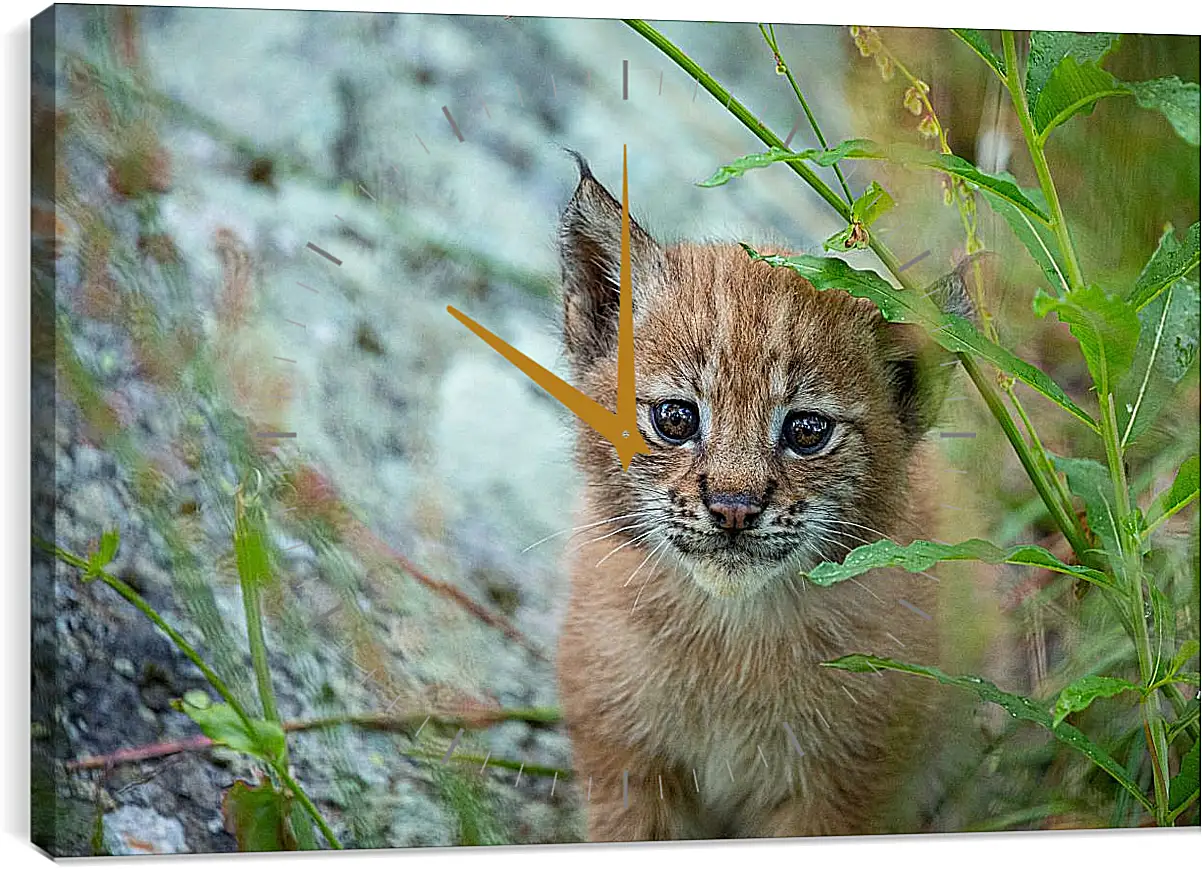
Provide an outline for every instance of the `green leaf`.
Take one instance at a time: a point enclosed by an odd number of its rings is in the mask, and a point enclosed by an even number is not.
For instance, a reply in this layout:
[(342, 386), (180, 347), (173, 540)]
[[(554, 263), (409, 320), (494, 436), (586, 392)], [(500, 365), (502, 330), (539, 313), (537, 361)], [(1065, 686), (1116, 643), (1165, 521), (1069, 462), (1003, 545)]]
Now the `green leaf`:
[(247, 724), (229, 704), (211, 704), (206, 707), (194, 705), (186, 699), (174, 703), (175, 708), (187, 715), (199, 726), (203, 733), (216, 743), (260, 758), (270, 763), (278, 763), (284, 756), (286, 741), (284, 730), (276, 723), (261, 719), (251, 720), (252, 729), (248, 729)]
[(872, 181), (863, 194), (852, 203), (852, 218), (866, 227), (870, 226), (882, 215), (894, 207), (894, 201), (888, 192), (875, 181)]
[(1179, 672), (1194, 656), (1198, 655), (1200, 647), (1198, 639), (1191, 639), (1184, 642), (1169, 664), (1166, 674), (1170, 676)]
[(1065, 58), (1071, 57), (1080, 63), (1090, 62), (1097, 64), (1119, 43), (1119, 35), (1114, 33), (1099, 33), (1085, 34), (1055, 31), (1035, 31), (1031, 33), (1025, 88), (1029, 107), (1033, 114), (1043, 89), (1052, 77), (1056, 69)]
[(97, 568), (102, 569), (112, 562), (117, 553), (120, 541), (120, 535), (118, 530), (114, 529), (102, 533), (97, 554)]
[(1006, 79), (1006, 69), (1004, 59), (998, 56), (994, 51), (986, 37), (978, 29), (952, 28), (952, 32), (977, 53), (1001, 78)]
[[(1054, 233), (1047, 225), (1033, 220), (1021, 209), (986, 188), (980, 188), (981, 193), (991, 208), (1003, 218), (1043, 272), (1051, 287), (1056, 289), (1056, 295), (1061, 295), (1069, 289), (1064, 273), (1064, 267), (1056, 253), (1058, 246)], [(1041, 191), (1021, 189), (1022, 193), (1041, 209), (1046, 211), (1046, 205)], [(1017, 187), (1017, 181), (1007, 172), (998, 172), (994, 177), (1011, 182)]]
[(1091, 62), (1080, 63), (1071, 55), (1062, 59), (1053, 71), (1033, 106), (1032, 120), (1040, 140), (1045, 140), (1052, 130), (1079, 112), (1089, 113), (1098, 99), (1110, 96), (1122, 96), (1132, 94), (1131, 88)]
[(829, 586), (876, 569), (897, 567), (913, 573), (922, 572), (943, 561), (977, 561), (993, 564), (1007, 564), (1037, 567), (1076, 577), (1105, 586), (1111, 585), (1108, 578), (1102, 573), (1086, 567), (1067, 565), (1043, 548), (1032, 545), (1025, 545), (1003, 550), (984, 540), (971, 539), (958, 544), (946, 544), (919, 540), (903, 546), (891, 540), (880, 540), (870, 544), (858, 547), (847, 554), (842, 563), (825, 562), (817, 566), (806, 575), (811, 582), (821, 586)]
[(887, 321), (923, 325), (936, 343), (953, 352), (969, 352), (982, 357), (1001, 370), (1018, 378), (1096, 431), (1098, 427), (1091, 417), (1071, 400), (1061, 387), (1043, 372), (982, 335), (969, 321), (957, 315), (942, 314), (934, 304), (924, 297), (895, 288), (874, 272), (854, 269), (840, 259), (807, 255), (762, 255), (744, 244), (743, 248), (753, 260), (759, 260), (775, 267), (787, 267), (806, 278), (817, 290), (840, 289), (858, 297), (871, 299)]
[(1198, 146), (1200, 142), (1200, 89), (1199, 83), (1183, 82), (1175, 76), (1126, 84), (1141, 108), (1159, 110), (1169, 122), (1179, 136), (1191, 145)]
[(984, 336), (968, 321), (956, 315), (946, 315), (943, 319), (943, 325), (933, 333), (933, 338), (943, 347), (954, 352), (969, 352), (987, 361), (1003, 372), (1014, 376), (1071, 414), (1096, 432), (1099, 426), (1089, 414), (1074, 402), (1052, 378), (1042, 371)]
[(883, 146), (869, 139), (849, 139), (829, 150), (813, 149), (794, 152), (774, 147), (763, 153), (748, 155), (720, 168), (709, 178), (698, 184), (704, 187), (719, 186), (751, 170), (786, 161), (807, 160), (828, 168), (841, 160), (850, 159), (888, 160), (904, 165), (935, 169), (963, 179), (983, 190), (989, 190), (1004, 200), (1010, 202), (1046, 224), (1051, 220), (1013, 181), (981, 171), (968, 161), (956, 156), (905, 144)]
[(1114, 557), (1119, 557), (1119, 519), (1113, 499), (1113, 488), (1108, 469), (1096, 460), (1051, 456), (1054, 468), (1065, 475), (1070, 491), (1081, 498), (1085, 505), (1087, 523), (1102, 542), (1107, 553)]
[[(253, 787), (239, 779), (227, 791), (222, 802), (222, 810), (226, 828), (235, 838), (239, 851), (248, 852), (277, 851), (317, 848), (309, 817), (297, 812), (300, 808), (291, 800), (274, 788), (269, 780)], [(304, 845), (305, 839), (312, 845)]]
[(1196, 222), (1188, 229), (1184, 242), (1178, 242), (1171, 225), (1166, 226), (1154, 253), (1139, 275), (1134, 286), (1125, 298), (1140, 310), (1181, 278), (1186, 277), (1191, 270), (1199, 266), (1200, 258), (1200, 222)]
[(1137, 686), (1124, 679), (1105, 676), (1091, 675), (1080, 678), (1062, 690), (1057, 699), (1054, 710), (1053, 725), (1059, 725), (1071, 713), (1086, 709), (1098, 697), (1111, 697), (1127, 690), (1138, 690)]
[(1172, 485), (1158, 496), (1149, 509), (1145, 524), (1147, 528), (1153, 528), (1182, 509), (1199, 496), (1200, 486), (1200, 464), (1199, 455), (1195, 454), (1187, 459), (1180, 467)]
[(1202, 755), (1200, 755), (1199, 742), (1195, 742), (1194, 746), (1182, 758), (1178, 774), (1169, 781), (1169, 806), (1171, 811), (1176, 811), (1185, 807), (1190, 799), (1196, 796), (1199, 790), (1200, 780), (1200, 766), (1202, 766)]
[(829, 662), (824, 662), (823, 666), (861, 673), (891, 670), (927, 677), (940, 683), (966, 689), (975, 693), (983, 700), (999, 705), (1017, 719), (1033, 722), (1049, 730), (1059, 740), (1079, 751), (1114, 778), (1118, 783), (1150, 811), (1154, 809), (1151, 802), (1127, 773), (1105, 750), (1095, 744), (1077, 729), (1067, 723), (1054, 724), (1050, 714), (1027, 698), (1002, 691), (994, 684), (975, 676), (950, 676), (933, 667), (903, 663), (887, 658), (854, 653)]
[(1181, 279), (1139, 311), (1140, 335), (1132, 364), (1115, 390), (1117, 402), (1116, 416), (1124, 447), (1140, 436), (1154, 421), (1164, 402), (1170, 398), (1176, 385), (1189, 370), (1198, 353), (1199, 335), (1199, 311), (1202, 300), (1197, 282)]
[(1140, 324), (1136, 308), (1117, 296), (1109, 296), (1100, 288), (1095, 285), (1073, 290), (1063, 297), (1057, 298), (1037, 290), (1033, 302), (1034, 311), (1041, 317), (1053, 311), (1077, 339), (1091, 376), (1100, 393), (1105, 395), (1111, 392), (1111, 381), (1116, 382), (1131, 364), (1140, 333)]

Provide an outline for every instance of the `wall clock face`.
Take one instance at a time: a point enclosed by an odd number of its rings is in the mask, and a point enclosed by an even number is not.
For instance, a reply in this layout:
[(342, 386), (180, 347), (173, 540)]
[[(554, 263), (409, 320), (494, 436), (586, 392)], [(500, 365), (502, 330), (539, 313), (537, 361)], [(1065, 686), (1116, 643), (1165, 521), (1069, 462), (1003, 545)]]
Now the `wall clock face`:
[[(1135, 825), (1198, 817), (1179, 771), (1197, 763), (1196, 590), (1197, 366), (1197, 39), (1053, 33), (1017, 42), (993, 32), (215, 9), (63, 6), (34, 24), (34, 298), (35, 468), (51, 485), (35, 489), (34, 806), (55, 804), (34, 838), (55, 855), (739, 837)], [(1128, 604), (1113, 553), (1146, 573), (1153, 628), (1130, 639), (1107, 606)], [(1150, 725), (1121, 693), (1159, 681), (1175, 687)], [(1125, 457), (1132, 504), (1115, 502), (1108, 445)], [(1106, 507), (1133, 523), (1127, 544), (1100, 522)], [(1095, 754), (1075, 752), (1064, 726), (1096, 740)], [(1167, 767), (1143, 760), (1145, 723)], [(1115, 400), (1097, 404), (1102, 361)], [(1066, 693), (1080, 675), (1115, 681)], [(1141, 192), (1114, 209), (1115, 187)], [(1076, 179), (1124, 178), (1105, 190)]]

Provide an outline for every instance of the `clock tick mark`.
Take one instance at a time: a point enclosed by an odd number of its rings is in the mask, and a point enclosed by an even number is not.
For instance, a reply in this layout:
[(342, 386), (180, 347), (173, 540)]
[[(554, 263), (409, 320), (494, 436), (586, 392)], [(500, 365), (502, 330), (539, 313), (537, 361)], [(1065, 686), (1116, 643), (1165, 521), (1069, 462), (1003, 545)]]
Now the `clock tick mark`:
[(287, 432), (268, 431), (264, 432), (257, 432), (255, 438), (274, 439), (294, 439), (298, 436), (296, 432)]
[(629, 808), (629, 791), (628, 787), (629, 779), (629, 770), (623, 770), (623, 802), (624, 808)]
[(899, 267), (898, 271), (902, 272), (906, 270), (920, 262), (930, 255), (931, 251), (927, 250), (903, 264)]
[(551, 788), (550, 796), (553, 798), (555, 793), (557, 782), (558, 774), (558, 770), (554, 774), (552, 787)]
[(929, 621), (933, 618), (924, 611), (903, 598), (899, 598), (898, 603), (910, 610), (924, 619)]
[(623, 61), (623, 100), (628, 100), (629, 61), (625, 59)]
[(287, 322), (297, 326), (307, 331), (307, 327), (306, 325), (290, 319), (284, 318)]
[(482, 773), (484, 772), (489, 760), (491, 754), (490, 750), (486, 755), (480, 771)]
[(557, 89), (554, 76), (553, 74), (550, 74), (550, 79), (552, 87), (553, 93), (553, 98), (557, 99)]
[(419, 143), (423, 148), (427, 154), (431, 153), (428, 148), (425, 144), (421, 137), (416, 134), (415, 133), (415, 137)]
[(342, 261), (333, 255), (311, 242), (308, 242), (306, 247), (324, 257), (336, 265), (341, 267)]
[(692, 771), (695, 787), (695, 791), (700, 794), (700, 789), (697, 774), (695, 768), (693, 768)]
[(485, 101), (481, 99), (481, 104), (485, 112), (487, 117), (491, 120), (491, 115)]
[(735, 780), (733, 774), (733, 770), (730, 764), (729, 759), (725, 762), (728, 769), (728, 774), (730, 777), (732, 784)]
[(977, 434), (976, 432), (969, 432), (966, 431), (962, 432), (940, 432), (939, 434), (941, 438), (975, 438)]
[(367, 196), (374, 202), (377, 199), (361, 184), (358, 185), (359, 190), (363, 192)]
[(414, 736), (415, 738), (420, 735), (421, 732), (429, 721), (430, 717), (431, 716), (427, 716), (426, 718), (416, 731)]
[(794, 731), (788, 722), (781, 722), (787, 734), (790, 743), (799, 756), (804, 757), (805, 753), (801, 746), (799, 741)]
[(295, 364), (297, 361), (294, 359), (277, 356), (273, 357), (278, 360)]
[(315, 294), (320, 295), (318, 291), (310, 286), (298, 281), (297, 284), (303, 288), (306, 289)]
[(784, 141), (784, 146), (786, 149), (790, 148), (791, 141), (798, 131), (801, 122), (801, 118), (797, 117), (793, 126), (788, 135)]
[(464, 728), (460, 728), (453, 739), (444, 756), (442, 761), (443, 765), (448, 763), (452, 754), (456, 747), (464, 732)]
[(464, 142), (465, 139), (450, 111), (448, 106), (444, 105), (442, 108), (443, 113), (447, 120), (453, 132), (460, 142)]
[(516, 788), (520, 783), (521, 777), (524, 770), (524, 761), (520, 766), (514, 785)]
[(906, 648), (905, 644), (896, 637), (890, 633), (886, 631), (885, 635), (899, 645), (902, 649)]

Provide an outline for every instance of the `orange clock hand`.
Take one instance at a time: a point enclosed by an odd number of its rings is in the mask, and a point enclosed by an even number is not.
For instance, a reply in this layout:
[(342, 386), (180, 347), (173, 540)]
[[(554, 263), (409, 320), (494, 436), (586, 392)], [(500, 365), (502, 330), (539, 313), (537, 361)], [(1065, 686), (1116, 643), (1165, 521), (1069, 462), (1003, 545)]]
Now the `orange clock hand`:
[(650, 453), (650, 449), (637, 429), (633, 342), (633, 310), (630, 257), (630, 228), (626, 150), (624, 145), (620, 271), (619, 279), (620, 289), (618, 357), (617, 413), (611, 412), (593, 399), (540, 365), (452, 306), (448, 306), (448, 312), (613, 445), (623, 469), (627, 469), (634, 455), (638, 453)]

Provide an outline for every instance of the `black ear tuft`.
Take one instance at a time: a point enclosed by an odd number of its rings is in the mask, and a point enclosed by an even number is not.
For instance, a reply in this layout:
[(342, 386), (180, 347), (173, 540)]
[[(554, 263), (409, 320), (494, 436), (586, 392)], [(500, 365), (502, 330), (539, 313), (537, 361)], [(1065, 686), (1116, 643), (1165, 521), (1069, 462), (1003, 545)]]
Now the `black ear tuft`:
[[(619, 297), (622, 205), (593, 175), (584, 157), (572, 149), (565, 149), (576, 160), (580, 175), (576, 189), (561, 218), (559, 233), (560, 258), (563, 289), (565, 346), (573, 364), (581, 368), (609, 352), (616, 344)], [(663, 266), (662, 250), (632, 217), (630, 229), (632, 287), (636, 309), (640, 300), (658, 282)]]
[(978, 315), (969, 290), (969, 286), (978, 268), (992, 264), (996, 255), (990, 252), (981, 251), (960, 260), (952, 271), (935, 281), (926, 291), (935, 301), (944, 313), (957, 315), (977, 324)]
[[(935, 425), (949, 389), (954, 368), (948, 364), (954, 356), (930, 339), (920, 327), (898, 324), (884, 324), (885, 340), (884, 358), (901, 425), (906, 434), (915, 441), (921, 438)], [(952, 271), (943, 276), (926, 289), (925, 293), (934, 300), (942, 312), (962, 317), (979, 326), (979, 318), (968, 287), (980, 266), (991, 265), (995, 255), (988, 252), (979, 252), (961, 260)]]
[(885, 338), (883, 351), (886, 374), (900, 424), (905, 435), (912, 441), (918, 441), (934, 426), (948, 389), (950, 368), (939, 365), (947, 359), (926, 336), (921, 328), (906, 324), (885, 323), (883, 327)]

